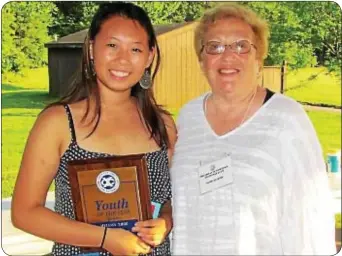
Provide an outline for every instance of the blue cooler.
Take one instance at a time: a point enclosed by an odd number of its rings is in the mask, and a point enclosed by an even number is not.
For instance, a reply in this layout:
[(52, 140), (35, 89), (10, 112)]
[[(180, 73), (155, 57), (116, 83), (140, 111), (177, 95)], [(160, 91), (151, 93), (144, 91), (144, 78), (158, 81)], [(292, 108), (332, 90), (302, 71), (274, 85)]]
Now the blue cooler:
[(341, 157), (338, 153), (328, 153), (327, 156), (328, 172), (335, 173), (337, 173), (341, 171), (341, 165), (340, 161)]

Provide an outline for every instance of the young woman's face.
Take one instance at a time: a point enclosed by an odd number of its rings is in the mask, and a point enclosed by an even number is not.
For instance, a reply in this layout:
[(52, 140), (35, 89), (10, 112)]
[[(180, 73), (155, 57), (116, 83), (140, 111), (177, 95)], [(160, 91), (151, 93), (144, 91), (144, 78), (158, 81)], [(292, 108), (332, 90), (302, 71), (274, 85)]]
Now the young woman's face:
[(149, 67), (153, 59), (154, 51), (150, 51), (148, 43), (148, 35), (142, 26), (137, 22), (130, 19), (118, 16), (113, 16), (107, 20), (102, 24), (99, 32), (92, 43), (90, 49), (90, 55), (93, 60), (99, 86), (104, 86), (111, 90), (118, 91), (124, 91), (129, 89), (137, 83), (141, 78), (146, 68)]

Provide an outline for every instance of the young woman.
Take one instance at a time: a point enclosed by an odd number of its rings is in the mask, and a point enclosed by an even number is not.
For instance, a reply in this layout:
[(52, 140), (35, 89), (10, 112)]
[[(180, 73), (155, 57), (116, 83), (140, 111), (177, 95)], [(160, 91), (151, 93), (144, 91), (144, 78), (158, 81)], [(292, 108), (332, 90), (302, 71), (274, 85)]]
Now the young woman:
[[(118, 254), (122, 255), (141, 254), (170, 255), (168, 234), (172, 228), (171, 197), (171, 188), (168, 166), (176, 136), (175, 126), (170, 115), (156, 104), (151, 88), (152, 82), (159, 65), (159, 51), (154, 31), (150, 20), (147, 15), (141, 8), (129, 3), (116, 2), (101, 5), (93, 19), (84, 45), (81, 76), (79, 82), (72, 85), (69, 94), (59, 102), (48, 107), (40, 114), (28, 138), (14, 192), (12, 207), (12, 221), (16, 227), (40, 237), (55, 241), (51, 255), (80, 255), (80, 247), (103, 247), (107, 252), (100, 255)], [(104, 228), (75, 220), (70, 188), (66, 166), (69, 160), (94, 158), (107, 156), (145, 153), (150, 183), (151, 200), (163, 204), (159, 218), (138, 223), (133, 230), (137, 235), (122, 229), (108, 229), (105, 234)], [(53, 179), (55, 179), (55, 212), (44, 207), (48, 189)], [(150, 74), (155, 56), (156, 62), (152, 79)]]

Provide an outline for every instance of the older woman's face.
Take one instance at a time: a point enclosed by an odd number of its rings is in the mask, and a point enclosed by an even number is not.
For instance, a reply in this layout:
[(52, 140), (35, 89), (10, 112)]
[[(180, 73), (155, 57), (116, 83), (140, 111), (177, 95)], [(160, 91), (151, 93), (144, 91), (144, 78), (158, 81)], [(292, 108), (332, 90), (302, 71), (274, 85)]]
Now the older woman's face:
[[(241, 95), (249, 92), (254, 89), (257, 84), (257, 74), (260, 67), (259, 62), (256, 58), (256, 49), (252, 46), (249, 53), (239, 54), (226, 47), (226, 49), (223, 53), (215, 55), (208, 54), (204, 48), (202, 56), (201, 66), (205, 74), (214, 93), (232, 93)], [(229, 45), (238, 40), (247, 40), (254, 44), (255, 44), (254, 34), (252, 28), (242, 20), (234, 18), (217, 20), (214, 24), (210, 26), (204, 37), (204, 44), (205, 44), (211, 41), (219, 42), (225, 45)]]

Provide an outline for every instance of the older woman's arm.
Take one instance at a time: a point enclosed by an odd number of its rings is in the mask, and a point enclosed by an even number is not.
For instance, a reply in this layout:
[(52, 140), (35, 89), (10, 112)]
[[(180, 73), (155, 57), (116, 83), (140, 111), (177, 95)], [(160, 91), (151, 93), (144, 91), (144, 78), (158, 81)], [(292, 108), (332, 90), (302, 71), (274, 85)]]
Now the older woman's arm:
[(298, 255), (302, 254), (311, 255), (333, 255), (336, 253), (335, 240), (334, 215), (332, 208), (332, 197), (329, 186), (322, 150), (315, 131), (311, 122), (306, 114), (303, 110), (296, 114), (293, 119), (288, 121), (292, 128), (290, 133), (284, 133), (283, 138), (284, 146), (282, 154), (282, 162), (284, 171), (283, 180), (283, 211), (281, 227), (279, 231), (281, 236), (284, 255)]

